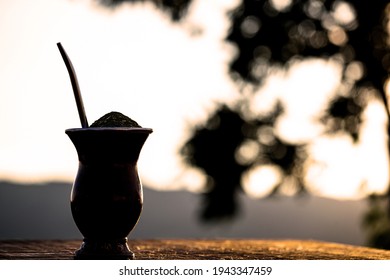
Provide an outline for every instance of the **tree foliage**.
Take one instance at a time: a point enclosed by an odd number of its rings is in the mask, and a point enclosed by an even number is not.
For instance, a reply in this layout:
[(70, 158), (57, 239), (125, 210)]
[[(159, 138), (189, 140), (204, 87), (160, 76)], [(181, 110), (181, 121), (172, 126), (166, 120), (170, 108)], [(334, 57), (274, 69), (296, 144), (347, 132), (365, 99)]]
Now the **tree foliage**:
[(157, 7), (169, 13), (174, 21), (177, 21), (181, 19), (187, 10), (189, 5), (192, 1), (190, 0), (96, 0), (99, 2), (104, 5), (111, 7), (114, 7), (126, 2), (132, 3), (141, 2), (150, 2), (154, 3)]
[[(265, 0), (242, 0), (238, 7), (230, 12), (231, 28), (225, 40), (237, 46), (238, 54), (230, 63), (230, 72), (232, 79), (260, 87), (268, 75), (271, 68), (276, 65), (288, 67), (291, 62), (311, 58), (331, 59), (342, 67), (342, 79), (337, 97), (331, 103), (321, 119), (329, 134), (342, 131), (350, 134), (357, 141), (359, 137), (359, 128), (367, 94), (376, 95), (381, 99), (389, 115), (384, 85), (389, 76), (390, 66), (390, 56), (388, 26), (390, 6), (387, 0), (295, 0), (287, 1)], [(237, 194), (241, 189), (241, 181), (245, 172), (258, 165), (271, 165), (279, 167), (284, 175), (283, 180), (275, 186), (270, 195), (277, 193), (293, 181), (294, 193), (304, 193), (306, 189), (303, 182), (302, 164), (305, 156), (304, 145), (286, 143), (274, 132), (273, 125), (284, 109), (279, 103), (270, 114), (254, 121), (245, 117), (245, 106), (239, 105), (232, 109), (223, 105), (212, 115), (206, 123), (194, 128), (193, 134), (184, 146), (182, 152), (188, 163), (204, 171), (208, 178), (204, 196), (203, 218), (208, 219), (232, 217), (238, 208)], [(180, 20), (190, 6), (192, 0), (97, 0), (106, 5), (114, 6), (124, 2), (138, 2), (149, 1), (169, 12), (175, 21)], [(252, 145), (254, 156), (247, 158), (240, 156), (240, 152), (247, 145)]]
[[(384, 87), (390, 68), (390, 55), (387, 30), (389, 9), (388, 1), (292, 0), (287, 6), (277, 6), (277, 1), (259, 0), (243, 0), (239, 6), (231, 12), (232, 27), (226, 39), (237, 46), (238, 54), (230, 66), (231, 77), (236, 80), (243, 80), (259, 88), (267, 77), (270, 68), (276, 65), (287, 67), (290, 62), (310, 58), (330, 59), (342, 66), (342, 81), (339, 88), (338, 97), (333, 100), (321, 120), (328, 129), (328, 133), (343, 131), (349, 134), (358, 141), (362, 113), (366, 94), (374, 94), (381, 98), (387, 110), (387, 102)], [(280, 104), (271, 115), (256, 121), (245, 119), (243, 112), (243, 106), (232, 109), (222, 107), (216, 111), (205, 126), (196, 128), (192, 137), (186, 144), (183, 150), (188, 162), (202, 169), (211, 179), (213, 183), (207, 189), (205, 196), (206, 205), (204, 217), (231, 216), (234, 212), (232, 207), (235, 195), (241, 188), (241, 181), (243, 174), (255, 166), (269, 164), (280, 167), (283, 172), (284, 180), (275, 186), (271, 194), (277, 193), (285, 188), (287, 179), (293, 179), (296, 194), (305, 192), (302, 169), (304, 145), (297, 145), (285, 142), (273, 131), (274, 123), (283, 110)], [(243, 165), (237, 156), (237, 151), (249, 141), (255, 142), (257, 146), (257, 156)], [(217, 118), (219, 125), (210, 126)], [(203, 161), (196, 160), (204, 157)]]

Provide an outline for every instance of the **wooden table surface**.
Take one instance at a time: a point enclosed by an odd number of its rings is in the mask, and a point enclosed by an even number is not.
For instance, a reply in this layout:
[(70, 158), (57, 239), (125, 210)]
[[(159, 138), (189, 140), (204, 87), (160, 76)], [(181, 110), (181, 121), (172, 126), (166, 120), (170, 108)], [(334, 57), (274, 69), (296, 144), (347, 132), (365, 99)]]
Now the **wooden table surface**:
[[(379, 259), (386, 260), (390, 260), (390, 251), (341, 244), (304, 240), (217, 240), (189, 240), (185, 239), (175, 240), (129, 240), (128, 244), (130, 248), (136, 255), (136, 259), (143, 260), (210, 260), (214, 259), (223, 260), (254, 260), (258, 259), (263, 260), (274, 260), (278, 259), (289, 260), (308, 260), (312, 259), (321, 260), (333, 259), (340, 260), (356, 260), (360, 259), (367, 260), (375, 260)], [(42, 260), (47, 259), (73, 259), (74, 251), (80, 247), (81, 240), (46, 240), (36, 241), (26, 240), (24, 241), (14, 240), (8, 241), (0, 241), (0, 259), (38, 259)]]

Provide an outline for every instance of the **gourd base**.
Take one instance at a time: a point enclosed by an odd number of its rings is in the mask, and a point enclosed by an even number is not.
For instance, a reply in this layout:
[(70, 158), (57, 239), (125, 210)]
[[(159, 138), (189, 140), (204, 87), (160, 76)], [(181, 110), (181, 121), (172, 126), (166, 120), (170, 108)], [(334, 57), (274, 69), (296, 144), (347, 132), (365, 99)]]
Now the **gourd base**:
[(85, 260), (130, 260), (135, 259), (135, 255), (129, 248), (127, 244), (127, 238), (115, 240), (93, 240), (85, 238), (80, 248), (75, 253), (74, 259)]

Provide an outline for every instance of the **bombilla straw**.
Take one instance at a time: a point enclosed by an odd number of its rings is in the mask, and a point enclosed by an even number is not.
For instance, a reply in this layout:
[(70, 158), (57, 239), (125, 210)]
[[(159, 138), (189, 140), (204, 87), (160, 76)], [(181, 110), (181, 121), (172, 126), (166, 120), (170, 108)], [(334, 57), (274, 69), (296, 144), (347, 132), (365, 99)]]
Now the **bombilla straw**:
[(85, 111), (81, 94), (76, 73), (70, 60), (67, 54), (62, 46), (60, 42), (57, 45), (64, 61), (69, 74), (73, 90), (80, 119), (82, 127), (83, 128), (88, 128), (88, 123)]

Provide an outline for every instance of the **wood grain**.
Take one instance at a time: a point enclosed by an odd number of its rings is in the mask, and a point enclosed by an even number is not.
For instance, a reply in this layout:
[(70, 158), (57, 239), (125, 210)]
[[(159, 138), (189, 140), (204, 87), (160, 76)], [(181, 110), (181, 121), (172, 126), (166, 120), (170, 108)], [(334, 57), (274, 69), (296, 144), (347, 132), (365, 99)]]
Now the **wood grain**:
[[(327, 260), (390, 260), (390, 251), (350, 245), (304, 240), (199, 240), (131, 240), (128, 242), (130, 249), (136, 254), (136, 259), (143, 260), (250, 260)], [(66, 241), (62, 240), (34, 241), (24, 241), (14, 240), (12, 241), (0, 241), (0, 259), (73, 259), (73, 252), (80, 247), (81, 241), (77, 240)]]

